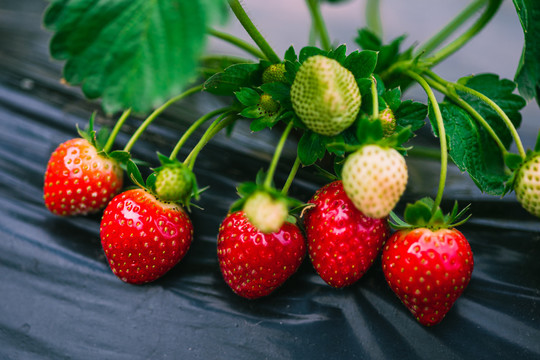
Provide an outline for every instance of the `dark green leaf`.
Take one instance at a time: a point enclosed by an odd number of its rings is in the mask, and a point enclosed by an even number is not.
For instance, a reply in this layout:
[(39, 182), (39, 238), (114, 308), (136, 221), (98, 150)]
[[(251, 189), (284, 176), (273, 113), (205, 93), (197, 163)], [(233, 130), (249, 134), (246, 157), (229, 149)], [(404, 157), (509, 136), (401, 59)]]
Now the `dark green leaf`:
[(292, 45), (287, 49), (286, 53), (285, 51), (284, 59), (285, 61), (296, 62), (297, 60), (297, 56), (294, 49)]
[[(502, 195), (504, 188), (504, 183), (508, 180), (508, 176), (505, 172), (505, 168), (502, 153), (493, 140), (482, 127), (478, 126), (477, 122), (463, 109), (451, 103), (444, 102), (439, 104), (443, 118), (448, 142), (448, 147), (449, 155), (460, 170), (468, 173), (471, 178), (482, 191), (492, 195)], [(434, 120), (431, 110), (429, 116), (433, 124)]]
[[(398, 88), (394, 88), (396, 89), (389, 90), (383, 93), (382, 97), (384, 100), (386, 104), (394, 113), (397, 112), (401, 104), (401, 90)], [(426, 113), (427, 115), (427, 110)]]
[(140, 171), (134, 161), (130, 160), (129, 160), (127, 164), (127, 172), (130, 179), (137, 185), (141, 187), (144, 187), (145, 182), (144, 181)]
[(420, 226), (428, 224), (432, 216), (431, 212), (432, 208), (427, 202), (421, 200), (411, 204), (407, 204), (404, 214), (404, 219), (407, 223), (412, 224), (416, 226)]
[(426, 105), (421, 103), (415, 102), (411, 100), (407, 100), (402, 102), (398, 108), (394, 113), (396, 120), (398, 126), (405, 127), (410, 126), (412, 131), (414, 132), (421, 128), (425, 125), (425, 120), (428, 113), (428, 109)]
[(522, 54), (516, 73), (515, 77), (520, 93), (527, 99), (531, 99), (536, 97), (538, 103), (540, 104), (540, 15), (540, 2), (537, 0), (513, 0), (516, 9), (524, 32), (524, 44)]
[(297, 72), (300, 66), (300, 62), (296, 62), (286, 61), (285, 63), (285, 67), (286, 71), (285, 76), (289, 84), (292, 84), (295, 78)]
[(317, 55), (328, 55), (324, 51), (316, 47), (308, 46), (301, 49), (299, 55), (299, 62), (302, 63), (310, 57)]
[(314, 132), (310, 131), (305, 131), (299, 141), (298, 146), (298, 156), (301, 162), (304, 166), (308, 166), (314, 164), (318, 160), (323, 158), (326, 152), (326, 138)]
[(240, 102), (241, 103), (246, 106), (251, 106), (256, 105), (259, 103), (260, 99), (260, 94), (256, 91), (250, 88), (241, 88), (240, 91), (235, 92), (235, 96)]
[(343, 44), (334, 50), (331, 50), (328, 54), (327, 56), (330, 58), (334, 59), (340, 63), (342, 64), (344, 61), (346, 57), (346, 45)]
[(239, 114), (245, 118), (256, 119), (260, 117), (264, 115), (263, 114), (258, 107), (259, 106), (254, 105), (243, 109), (243, 111)]
[(194, 0), (190, 1), (174, 0), (157, 1), (137, 0), (52, 0), (44, 16), (44, 25), (55, 33), (50, 43), (50, 54), (56, 59), (65, 60), (64, 75), (67, 82), (82, 86), (82, 90), (87, 97), (92, 99), (101, 97), (104, 110), (110, 114), (130, 107), (136, 112), (146, 112), (160, 105), (173, 96), (179, 94), (194, 77), (199, 57), (204, 49), (207, 27), (216, 15), (225, 14), (226, 9), (222, 0)]
[(130, 160), (131, 156), (129, 152), (125, 151), (117, 150), (118, 151), (113, 151), (107, 155), (111, 158), (122, 164), (123, 163), (127, 163), (128, 160)]
[(359, 52), (355, 51), (348, 56), (344, 62), (344, 66), (351, 71), (356, 79), (367, 78), (371, 76), (375, 69), (377, 62), (377, 52), (373, 51), (365, 51)]
[[(458, 82), (485, 95), (495, 102), (506, 114), (510, 119), (516, 128), (521, 124), (522, 117), (519, 111), (526, 105), (526, 101), (520, 96), (513, 93), (516, 87), (515, 83), (506, 79), (500, 79), (496, 74), (482, 74), (474, 76), (462, 78)], [(505, 146), (509, 147), (512, 142), (512, 137), (510, 132), (504, 122), (496, 112), (484, 102), (475, 96), (461, 92), (458, 94), (473, 107), (490, 125), (495, 131)]]
[(96, 134), (95, 144), (98, 151), (100, 151), (104, 148), (106, 144), (110, 134), (110, 130), (106, 127), (102, 127)]
[(232, 96), (234, 92), (238, 91), (243, 87), (249, 87), (259, 83), (261, 78), (261, 70), (259, 64), (237, 64), (229, 67), (223, 72), (215, 74), (206, 81), (204, 85), (204, 90), (217, 95), (225, 95)]
[(157, 177), (157, 173), (153, 172), (147, 177), (146, 184), (146, 188), (150, 190), (151, 191), (155, 191), (155, 185)]
[(380, 73), (391, 66), (395, 62), (403, 58), (411, 58), (407, 53), (400, 55), (400, 48), (401, 44), (406, 37), (405, 35), (396, 38), (386, 45), (383, 45), (382, 41), (377, 36), (367, 29), (359, 29), (358, 36), (355, 40), (360, 47), (365, 50), (378, 51), (378, 61), (374, 72)]
[(283, 105), (283, 102), (290, 102), (290, 87), (282, 83), (278, 82), (264, 84), (259, 88), (265, 93), (271, 95), (273, 99), (279, 102)]
[(358, 30), (358, 35), (355, 41), (362, 49), (367, 50), (379, 51), (382, 46), (382, 40), (372, 32), (366, 28)]

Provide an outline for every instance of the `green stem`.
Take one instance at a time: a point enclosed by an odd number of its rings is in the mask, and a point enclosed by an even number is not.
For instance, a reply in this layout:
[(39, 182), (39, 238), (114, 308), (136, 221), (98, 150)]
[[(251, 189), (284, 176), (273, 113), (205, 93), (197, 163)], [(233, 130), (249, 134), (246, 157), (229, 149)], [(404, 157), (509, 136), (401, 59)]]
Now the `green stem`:
[(194, 93), (201, 91), (204, 85), (198, 85), (174, 97), (158, 108), (151, 114), (147, 117), (132, 136), (124, 148), (124, 152), (125, 151), (129, 152), (139, 138), (149, 125), (167, 108), (174, 103)]
[(320, 7), (320, 0), (306, 0), (314, 26), (319, 36), (321, 43), (322, 48), (326, 51), (330, 51), (332, 47), (331, 48), (331, 43), (327, 29), (326, 25), (323, 18)]
[(379, 0), (367, 0), (366, 7), (366, 24), (368, 29), (380, 39), (382, 39), (383, 35), (382, 25), (380, 13), (380, 7)]
[(280, 63), (281, 60), (258, 30), (249, 17), (238, 0), (228, 0), (231, 9), (241, 24), (263, 53), (264, 53), (267, 59), (273, 63)]
[(208, 29), (208, 33), (213, 36), (229, 43), (236, 46), (241, 49), (244, 50), (259, 59), (263, 59), (267, 57), (257, 48), (237, 37), (230, 34), (213, 29)]
[(470, 18), (475, 15), (477, 11), (483, 7), (488, 0), (477, 0), (471, 2), (468, 6), (443, 28), (437, 33), (422, 45), (417, 48), (416, 53), (414, 57), (422, 53), (429, 54), (434, 50), (443, 42), (449, 37)]
[(197, 144), (186, 158), (184, 161), (184, 165), (188, 166), (190, 170), (193, 170), (197, 156), (207, 143), (218, 133), (224, 128), (228, 126), (238, 118), (239, 116), (231, 112), (223, 114), (214, 121), (205, 132)]
[(206, 114), (193, 123), (188, 129), (182, 136), (177, 143), (175, 147), (171, 153), (169, 159), (172, 160), (176, 159), (179, 151), (188, 139), (193, 133), (198, 128), (205, 122), (217, 115), (221, 114), (230, 110), (230, 107), (226, 107), (219, 109), (215, 110)]
[(129, 116), (131, 112), (131, 108), (125, 110), (115, 125), (103, 149), (104, 152), (107, 153), (111, 150), (115, 140), (121, 128)]
[(483, 94), (475, 90), (465, 86), (458, 83), (452, 83), (453, 87), (457, 90), (465, 92), (478, 98), (484, 102), (496, 112), (502, 119), (509, 130), (516, 144), (520, 156), (524, 159), (526, 158), (526, 153), (516, 128), (505, 112), (491, 99)]
[(482, 30), (487, 23), (491, 20), (498, 10), (503, 0), (489, 0), (489, 2), (484, 13), (480, 17), (467, 31), (448, 45), (436, 53), (426, 61), (433, 65), (434, 65), (440, 62), (457, 51)]
[(285, 195), (287, 194), (292, 183), (301, 164), (301, 162), (298, 156), (297, 156), (286, 181), (281, 191), (282, 194)]
[(280, 157), (286, 140), (293, 126), (293, 122), (291, 120), (283, 132), (281, 136), (280, 140), (276, 148), (265, 179), (264, 184), (264, 188), (271, 188), (274, 175), (277, 165), (278, 161)]
[(496, 143), (503, 155), (509, 153), (499, 137), (489, 123), (468, 103), (461, 98), (456, 92), (454, 84), (447, 81), (441, 78), (431, 71), (429, 70), (425, 73), (432, 78), (430, 79), (426, 79), (430, 85), (451, 99), (455, 103), (469, 113), (488, 133)]
[(378, 119), (379, 117), (379, 103), (378, 98), (377, 83), (375, 77), (372, 76), (371, 81), (371, 85), (372, 105), (373, 109), (372, 111), (372, 115), (373, 119)]
[(436, 212), (439, 207), (442, 200), (446, 180), (448, 159), (447, 142), (443, 118), (437, 100), (433, 91), (426, 80), (420, 75), (412, 71), (408, 70), (404, 74), (410, 77), (420, 84), (426, 93), (434, 111), (440, 143), (441, 155), (441, 167), (438, 191), (432, 209), (432, 216)]

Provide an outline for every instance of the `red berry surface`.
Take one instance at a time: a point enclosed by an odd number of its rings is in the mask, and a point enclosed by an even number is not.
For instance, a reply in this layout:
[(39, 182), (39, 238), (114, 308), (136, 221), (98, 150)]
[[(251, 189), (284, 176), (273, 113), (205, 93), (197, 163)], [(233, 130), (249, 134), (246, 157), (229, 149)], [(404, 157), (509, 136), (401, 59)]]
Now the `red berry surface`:
[(250, 299), (260, 298), (268, 295), (285, 282), (290, 276), (296, 272), (305, 257), (306, 251), (305, 239), (299, 228), (294, 224), (287, 222), (283, 224), (279, 231), (267, 234), (260, 231), (250, 223), (242, 210), (229, 214), (220, 225), (217, 248), (219, 264), (225, 281), (237, 295)]
[(156, 199), (153, 195), (142, 189), (133, 189), (122, 193), (113, 198), (105, 210), (101, 222), (100, 233), (103, 250), (114, 274), (127, 283), (140, 284), (156, 280), (173, 268), (186, 254), (192, 241), (193, 235), (193, 227), (190, 219), (181, 207), (175, 204), (162, 202)]
[(96, 149), (86, 139), (78, 138), (69, 140), (59, 145), (50, 157), (45, 174), (44, 185), (44, 199), (46, 207), (55, 214), (64, 216), (77, 215), (84, 215), (98, 211), (104, 208), (108, 203), (121, 189), (123, 185), (123, 173), (116, 161), (99, 155)]
[(467, 286), (470, 280), (473, 269), (473, 255), (469, 244), (463, 234), (456, 229), (441, 229), (434, 231), (424, 228), (420, 228), (412, 230), (402, 230), (395, 233), (387, 242), (382, 252), (382, 265), (384, 274), (390, 287), (421, 324), (428, 326), (437, 324), (441, 321)]
[(372, 265), (389, 234), (389, 230), (386, 218), (380, 219), (374, 219), (366, 216), (356, 208), (346, 194), (341, 181), (335, 181), (319, 189), (308, 203), (315, 204), (305, 212), (304, 222), (308, 244), (308, 250), (309, 256), (316, 271), (325, 282), (334, 287), (339, 288), (350, 285), (359, 280)]

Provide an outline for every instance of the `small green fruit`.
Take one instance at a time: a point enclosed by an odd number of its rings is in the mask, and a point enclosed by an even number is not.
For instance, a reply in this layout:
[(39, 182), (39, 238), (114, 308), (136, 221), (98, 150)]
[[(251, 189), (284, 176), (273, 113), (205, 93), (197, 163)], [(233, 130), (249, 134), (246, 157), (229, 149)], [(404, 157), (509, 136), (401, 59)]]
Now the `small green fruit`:
[(397, 124), (396, 118), (394, 114), (390, 108), (387, 108), (380, 112), (379, 117), (380, 120), (383, 128), (383, 133), (384, 137), (388, 137), (390, 136), (395, 132)]
[(192, 191), (193, 184), (189, 169), (182, 165), (183, 166), (164, 166), (157, 174), (155, 185), (155, 191), (160, 200), (174, 202), (180, 202), (189, 197)]
[(361, 95), (355, 79), (352, 73), (335, 60), (317, 54), (307, 59), (299, 69), (291, 88), (291, 99), (294, 111), (309, 129), (320, 134), (330, 136), (336, 135), (349, 127), (355, 120), (359, 112), (361, 101)]
[(268, 83), (277, 82), (286, 83), (285, 72), (286, 72), (284, 63), (280, 63), (278, 64), (273, 64), (268, 67), (263, 73), (262, 78), (263, 83)]
[(540, 217), (540, 154), (536, 154), (522, 165), (519, 169), (516, 178), (514, 188), (517, 199), (524, 209), (537, 217)]
[(271, 95), (265, 93), (260, 96), (260, 100), (258, 104), (259, 109), (261, 113), (261, 114), (266, 115), (272, 116), (274, 114), (279, 110), (280, 106), (280, 104), (271, 97)]
[(274, 199), (271, 195), (265, 192), (258, 191), (251, 195), (244, 204), (243, 210), (251, 224), (264, 233), (272, 233), (278, 231), (285, 221), (288, 215), (288, 211), (286, 203), (282, 200), (278, 199)]

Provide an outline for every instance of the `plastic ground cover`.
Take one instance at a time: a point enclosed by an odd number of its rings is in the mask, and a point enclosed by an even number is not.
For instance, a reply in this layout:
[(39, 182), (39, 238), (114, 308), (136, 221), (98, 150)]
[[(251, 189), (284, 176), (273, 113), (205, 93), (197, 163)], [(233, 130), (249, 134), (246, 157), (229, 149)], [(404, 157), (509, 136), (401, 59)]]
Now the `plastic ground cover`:
[[(39, 1), (0, 2), (0, 359), (393, 359), (540, 359), (540, 221), (527, 214), (511, 196), (501, 199), (480, 194), (468, 179), (451, 166), (444, 206), (450, 206), (456, 198), (461, 204), (472, 203), (473, 218), (460, 229), (471, 243), (476, 264), (470, 285), (441, 324), (429, 329), (418, 324), (387, 286), (378, 261), (357, 284), (340, 291), (327, 286), (315, 273), (308, 259), (288, 282), (269, 297), (252, 301), (234, 295), (221, 278), (216, 253), (216, 236), (220, 222), (236, 197), (235, 188), (239, 182), (252, 180), (257, 170), (266, 167), (278, 132), (250, 133), (246, 123), (240, 123), (230, 138), (219, 136), (202, 151), (196, 172), (200, 186), (211, 186), (199, 203), (205, 210), (194, 209), (191, 215), (195, 229), (195, 239), (187, 256), (170, 273), (152, 284), (137, 286), (122, 283), (109, 269), (99, 241), (99, 214), (89, 217), (59, 218), (46, 211), (42, 197), (43, 176), (49, 155), (58, 144), (76, 135), (75, 124), (84, 125), (97, 104), (86, 101), (78, 90), (59, 84), (60, 64), (50, 61), (47, 51), (48, 35), (40, 26), (40, 16), (45, 4)], [(169, 109), (134, 148), (135, 157), (155, 163), (157, 150), (166, 154), (194, 118), (219, 105), (220, 100), (202, 95)], [(438, 163), (428, 160), (410, 159), (410, 186), (403, 204), (437, 188)], [(305, 202), (325, 180), (306, 170), (300, 173), (290, 192)], [(277, 181), (283, 181), (294, 158), (294, 145), (289, 143), (278, 171)], [(121, 148), (138, 122), (132, 120), (116, 141)], [(110, 125), (111, 119), (98, 115), (98, 126)]]

